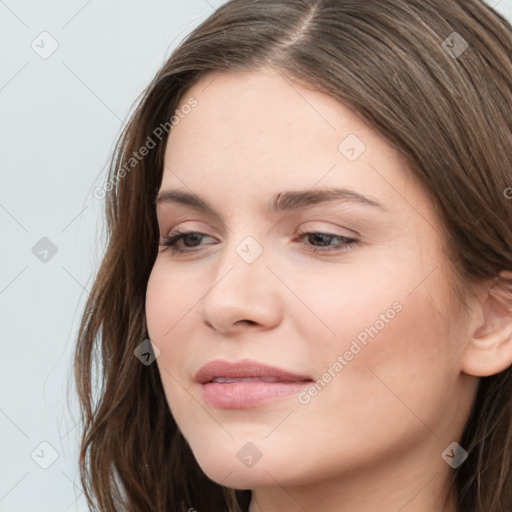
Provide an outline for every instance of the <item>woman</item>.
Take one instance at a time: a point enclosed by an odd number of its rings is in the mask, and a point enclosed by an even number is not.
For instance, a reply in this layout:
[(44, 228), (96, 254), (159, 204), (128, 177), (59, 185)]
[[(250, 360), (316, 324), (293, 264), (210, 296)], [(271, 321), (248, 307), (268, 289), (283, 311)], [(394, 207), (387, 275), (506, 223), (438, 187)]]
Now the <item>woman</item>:
[(502, 17), (480, 0), (276, 0), (227, 2), (186, 38), (160, 70), (143, 95), (115, 150), (106, 197), (109, 243), (82, 320), (76, 354), (76, 378), (85, 420), (80, 463), (87, 498), (102, 511), (382, 511), (503, 512), (512, 510), (512, 395), (512, 193), (512, 28)]

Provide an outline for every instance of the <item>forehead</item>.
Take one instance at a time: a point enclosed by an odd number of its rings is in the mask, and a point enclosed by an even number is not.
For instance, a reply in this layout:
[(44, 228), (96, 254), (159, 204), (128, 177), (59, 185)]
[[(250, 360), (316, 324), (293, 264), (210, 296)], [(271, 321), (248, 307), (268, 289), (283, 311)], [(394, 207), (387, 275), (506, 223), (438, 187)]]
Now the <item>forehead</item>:
[(323, 93), (308, 89), (270, 69), (240, 73), (223, 73), (206, 76), (188, 91), (181, 105), (193, 96), (199, 104), (170, 132), (169, 145), (180, 145), (183, 137), (189, 138), (192, 134), (200, 144), (196, 144), (196, 149), (223, 150), (228, 154), (232, 151), (257, 149), (262, 158), (271, 153), (273, 157), (284, 156), (289, 160), (317, 153), (308, 143), (321, 143), (327, 158), (337, 152), (336, 142), (346, 133), (363, 129), (364, 125), (355, 114), (334, 99)]
[[(216, 195), (229, 191), (254, 195), (293, 189), (334, 186), (351, 188), (378, 198), (392, 208), (400, 203), (400, 195), (396, 190), (410, 191), (414, 184), (404, 159), (353, 112), (344, 105), (326, 94), (307, 87), (271, 69), (263, 69), (257, 71), (216, 73), (205, 76), (184, 95), (181, 106), (194, 97), (197, 103), (172, 129), (167, 143), (162, 188), (183, 187)], [(391, 188), (386, 182), (394, 183)]]

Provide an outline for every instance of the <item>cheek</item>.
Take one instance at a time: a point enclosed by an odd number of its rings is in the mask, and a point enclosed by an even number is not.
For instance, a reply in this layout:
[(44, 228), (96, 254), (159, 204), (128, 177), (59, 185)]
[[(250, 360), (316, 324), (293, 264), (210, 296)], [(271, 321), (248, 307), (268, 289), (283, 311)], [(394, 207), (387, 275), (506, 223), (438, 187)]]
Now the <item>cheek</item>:
[[(160, 373), (169, 408), (173, 404), (173, 415), (178, 404), (186, 400), (188, 395), (184, 394), (179, 401), (175, 399), (180, 396), (182, 377), (178, 371), (187, 357), (186, 331), (184, 327), (189, 319), (187, 313), (191, 311), (192, 304), (198, 301), (193, 296), (193, 290), (181, 283), (177, 283), (176, 272), (170, 272), (157, 260), (149, 278), (146, 293), (145, 313), (149, 338), (160, 348), (160, 354), (156, 362)], [(185, 409), (192, 404), (185, 404)], [(177, 339), (183, 341), (178, 343)]]
[(312, 352), (316, 367), (323, 370), (318, 391), (313, 391), (306, 415), (328, 417), (343, 424), (347, 434), (357, 439), (375, 436), (375, 425), (379, 425), (377, 436), (381, 433), (388, 436), (391, 429), (409, 431), (424, 428), (418, 418), (426, 422), (436, 422), (442, 414), (444, 406), (453, 390), (452, 386), (460, 370), (453, 352), (453, 342), (450, 338), (449, 322), (422, 292), (416, 291), (408, 295), (389, 293), (382, 295), (383, 302), (367, 302), (363, 308), (351, 307), (343, 320), (338, 316), (337, 330), (339, 334), (337, 343), (324, 346), (321, 353)]
[(356, 266), (340, 266), (336, 268), (327, 268), (321, 273), (305, 272), (294, 275), (290, 274), (283, 277), (291, 286), (298, 300), (291, 296), (287, 304), (287, 311), (297, 327), (298, 338), (306, 343), (309, 354), (317, 363), (312, 366), (318, 370), (326, 362), (325, 356), (334, 357), (350, 349), (355, 339), (363, 347), (369, 346), (370, 341), (385, 337), (394, 323), (398, 322), (410, 289), (397, 275), (376, 265), (360, 265), (360, 269)]
[[(303, 396), (311, 415), (304, 410), (304, 414), (311, 417), (336, 417), (357, 437), (362, 425), (373, 425), (376, 420), (393, 425), (398, 417), (410, 417), (414, 423), (417, 419), (406, 407), (411, 407), (419, 416), (427, 418), (439, 415), (443, 404), (452, 390), (452, 385), (460, 371), (450, 326), (454, 320), (442, 313), (441, 305), (446, 299), (446, 285), (441, 272), (432, 276), (429, 284), (416, 285), (429, 270), (414, 268), (411, 263), (408, 268), (403, 265), (391, 272), (389, 268), (385, 272), (376, 265), (363, 271), (351, 270), (350, 274), (330, 279), (326, 276), (318, 276), (313, 287), (312, 280), (304, 278), (296, 287), (317, 315), (296, 316), (300, 323), (300, 331), (309, 346), (308, 356), (320, 382), (316, 389), (311, 389), (311, 395)], [(340, 408), (332, 409), (333, 404), (343, 404)], [(346, 414), (347, 409), (351, 411), (350, 418)]]
[(198, 299), (193, 299), (197, 293), (191, 286), (179, 281), (179, 276), (176, 271), (169, 272), (165, 265), (157, 260), (152, 270), (147, 284), (145, 309), (149, 338), (158, 343), (172, 338), (173, 333), (179, 328), (182, 321), (186, 319), (187, 313)]

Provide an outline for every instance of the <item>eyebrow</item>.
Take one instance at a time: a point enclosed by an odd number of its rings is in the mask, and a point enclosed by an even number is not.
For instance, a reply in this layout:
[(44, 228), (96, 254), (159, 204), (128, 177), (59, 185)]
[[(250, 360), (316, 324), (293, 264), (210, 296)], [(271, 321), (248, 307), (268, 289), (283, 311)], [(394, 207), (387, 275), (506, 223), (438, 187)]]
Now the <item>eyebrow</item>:
[[(301, 209), (323, 203), (332, 202), (353, 203), (378, 209), (387, 213), (388, 209), (385, 206), (376, 200), (365, 196), (349, 189), (341, 188), (326, 188), (324, 189), (297, 191), (288, 191), (279, 193), (272, 199), (268, 205), (268, 210), (272, 212), (283, 212)], [(175, 203), (184, 204), (202, 210), (206, 211), (220, 218), (219, 213), (210, 205), (196, 194), (179, 190), (164, 190), (159, 193), (155, 201), (156, 205), (167, 203)]]

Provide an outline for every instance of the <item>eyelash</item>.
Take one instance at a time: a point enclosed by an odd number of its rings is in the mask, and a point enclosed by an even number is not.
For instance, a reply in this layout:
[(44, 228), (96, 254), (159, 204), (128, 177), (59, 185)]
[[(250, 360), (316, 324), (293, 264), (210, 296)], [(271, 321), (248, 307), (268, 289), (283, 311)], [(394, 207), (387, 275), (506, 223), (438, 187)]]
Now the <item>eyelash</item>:
[[(320, 232), (301, 232), (298, 237), (303, 238), (314, 235), (324, 235), (329, 238), (340, 239), (344, 245), (341, 249), (339, 246), (309, 246), (307, 250), (316, 253), (339, 252), (345, 251), (351, 249), (359, 242), (355, 239), (343, 236)], [(198, 246), (187, 249), (182, 249), (178, 248), (177, 243), (188, 235), (200, 235), (204, 237), (209, 235), (195, 231), (181, 231), (177, 230), (174, 235), (164, 238), (160, 246), (165, 247), (164, 251), (169, 251), (177, 255), (181, 254), (194, 252), (198, 250)]]

